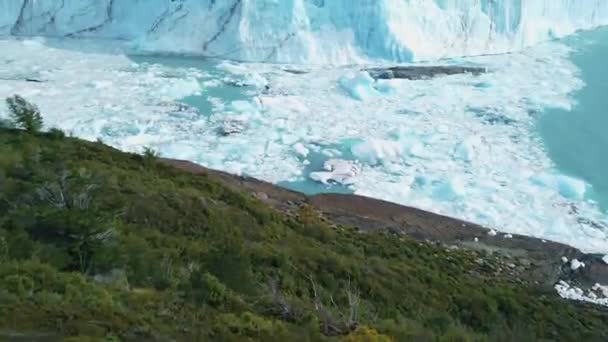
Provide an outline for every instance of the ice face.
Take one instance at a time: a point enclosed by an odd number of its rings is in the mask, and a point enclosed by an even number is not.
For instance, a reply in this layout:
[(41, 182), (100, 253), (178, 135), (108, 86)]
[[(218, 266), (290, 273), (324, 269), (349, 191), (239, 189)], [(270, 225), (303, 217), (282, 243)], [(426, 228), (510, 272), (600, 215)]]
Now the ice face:
[(407, 62), (458, 56), (487, 54), (518, 50), (536, 43), (570, 34), (580, 29), (588, 29), (608, 24), (608, 1), (589, 0), (363, 0), (149, 0), (0, 0), (0, 34), (117, 38), (131, 41), (134, 48), (143, 51), (185, 53), (242, 60), (344, 64), (372, 60)]
[[(90, 48), (87, 41), (19, 40), (0, 40), (0, 99), (18, 92), (41, 107), (47, 127), (59, 127), (80, 137), (92, 140), (99, 139), (120, 149), (139, 152), (145, 145), (154, 148), (164, 156), (195, 161), (209, 167), (252, 176), (276, 183), (307, 182), (325, 188), (323, 182), (338, 183), (352, 192), (416, 207), (482, 224), (503, 232), (530, 235), (571, 244), (586, 251), (606, 253), (608, 248), (606, 216), (586, 197), (588, 186), (583, 181), (560, 174), (546, 155), (534, 130), (535, 116), (546, 107), (572, 108), (572, 93), (583, 86), (576, 67), (569, 59), (570, 49), (558, 42), (538, 46), (523, 53), (462, 59), (454, 62), (487, 67), (491, 72), (477, 76), (465, 74), (422, 80), (390, 80), (361, 82), (375, 89), (385, 85), (391, 92), (380, 92), (364, 100), (354, 99), (342, 85), (342, 80), (361, 75), (359, 67), (314, 67), (226, 62), (208, 64), (182, 58), (157, 58), (158, 63), (135, 62), (123, 55), (104, 53), (98, 42)], [(6, 116), (6, 109), (0, 105), (0, 117)], [(28, 77), (41, 82), (27, 82)]]

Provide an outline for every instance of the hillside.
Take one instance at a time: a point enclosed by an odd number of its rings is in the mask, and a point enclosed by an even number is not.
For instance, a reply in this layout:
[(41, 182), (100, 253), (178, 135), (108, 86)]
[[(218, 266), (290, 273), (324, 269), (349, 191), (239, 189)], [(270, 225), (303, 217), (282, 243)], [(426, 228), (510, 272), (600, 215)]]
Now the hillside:
[[(252, 182), (212, 172), (190, 170), (182, 163), (160, 160), (150, 152), (142, 156), (124, 153), (106, 146), (63, 136), (59, 131), (36, 135), (0, 128), (0, 340), (53, 341), (65, 337), (83, 341), (247, 341), (324, 341), (487, 341), (570, 340), (607, 341), (608, 312), (598, 307), (576, 304), (560, 299), (550, 287), (524, 268), (507, 271), (513, 261), (503, 254), (490, 254), (489, 248), (451, 248), (432, 223), (447, 225), (445, 219), (427, 220), (420, 218), (409, 230), (399, 231), (367, 212), (368, 220), (342, 212), (339, 202), (319, 196), (308, 201), (296, 193), (280, 195), (293, 197), (289, 203), (276, 200), (272, 193), (284, 191), (260, 183), (254, 187), (268, 189), (252, 196)], [(566, 246), (547, 243), (551, 255), (573, 250)], [(422, 242), (426, 230), (435, 236), (439, 242)], [(456, 230), (453, 239), (464, 237), (463, 233)]]

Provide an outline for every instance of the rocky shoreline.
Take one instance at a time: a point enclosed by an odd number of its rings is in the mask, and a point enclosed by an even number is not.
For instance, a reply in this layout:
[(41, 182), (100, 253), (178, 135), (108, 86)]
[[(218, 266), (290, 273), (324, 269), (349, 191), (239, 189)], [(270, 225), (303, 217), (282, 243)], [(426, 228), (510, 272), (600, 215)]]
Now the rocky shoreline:
[(398, 66), (386, 68), (376, 68), (364, 69), (375, 79), (402, 79), (413, 80), (428, 79), (440, 76), (446, 76), (460, 74), (468, 74), (479, 75), (488, 71), (486, 68), (480, 67), (454, 66), (439, 66)]

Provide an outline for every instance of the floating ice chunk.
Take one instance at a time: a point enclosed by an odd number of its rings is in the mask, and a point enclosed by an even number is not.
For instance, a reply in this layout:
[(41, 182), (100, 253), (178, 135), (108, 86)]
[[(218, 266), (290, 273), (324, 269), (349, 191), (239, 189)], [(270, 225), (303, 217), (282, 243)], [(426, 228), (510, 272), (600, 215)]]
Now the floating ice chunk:
[(492, 236), (496, 236), (497, 234), (496, 230), (492, 229), (488, 232), (488, 235)]
[(346, 75), (339, 80), (340, 86), (353, 98), (357, 100), (364, 101), (377, 96), (381, 93), (374, 87), (375, 81), (368, 72), (358, 72), (358, 73)]
[(582, 181), (575, 178), (570, 177), (566, 176), (559, 176), (558, 179), (558, 186), (560, 194), (565, 197), (570, 199), (581, 200), (583, 199), (586, 191), (586, 184)]
[(438, 200), (445, 201), (451, 201), (463, 196), (466, 193), (465, 184), (459, 177), (455, 177), (445, 181), (441, 182), (438, 186), (436, 186), (433, 192), (433, 197)]
[(244, 64), (237, 63), (232, 61), (225, 60), (220, 63), (216, 66), (218, 69), (227, 71), (234, 74), (244, 74), (248, 73), (250, 69)]
[(296, 143), (293, 147), (296, 153), (297, 154), (302, 157), (305, 158), (308, 156), (309, 152), (309, 150), (301, 143)]
[(236, 118), (226, 118), (221, 124), (218, 130), (221, 136), (227, 136), (240, 133), (246, 129), (247, 124), (244, 120)]
[(581, 262), (576, 259), (572, 259), (574, 260), (571, 260), (570, 265), (571, 270), (575, 271), (582, 267), (585, 267), (585, 263)]
[(247, 85), (253, 86), (258, 89), (261, 89), (268, 86), (269, 82), (266, 78), (257, 73), (249, 73), (245, 78), (244, 83)]
[(205, 88), (213, 88), (218, 87), (222, 85), (222, 81), (219, 79), (214, 78), (214, 79), (204, 81), (202, 84)]
[(403, 147), (398, 142), (378, 139), (371, 139), (358, 143), (351, 147), (351, 151), (358, 160), (371, 165), (376, 165), (381, 164), (386, 161), (393, 161), (402, 155), (403, 151)]
[(602, 261), (606, 264), (608, 264), (608, 253), (606, 256), (605, 254), (602, 258)]
[(339, 150), (330, 148), (325, 149), (321, 150), (321, 154), (322, 154), (328, 157), (333, 158), (341, 156), (342, 154)]
[(309, 177), (314, 180), (322, 183), (327, 184), (331, 181), (346, 185), (353, 184), (356, 178), (361, 172), (359, 165), (352, 161), (337, 159), (329, 159), (324, 164), (325, 171), (314, 172), (310, 173)]
[(586, 192), (586, 185), (584, 181), (571, 177), (563, 175), (555, 175), (546, 173), (544, 174), (536, 175), (531, 178), (532, 183), (542, 186), (555, 189), (559, 194), (568, 199), (575, 200), (583, 200)]

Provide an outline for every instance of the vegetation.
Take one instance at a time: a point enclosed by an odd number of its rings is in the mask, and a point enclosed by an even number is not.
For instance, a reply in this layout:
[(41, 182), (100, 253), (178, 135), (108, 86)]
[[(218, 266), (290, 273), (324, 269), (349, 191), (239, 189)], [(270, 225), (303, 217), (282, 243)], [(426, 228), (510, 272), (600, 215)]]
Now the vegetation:
[(6, 99), (6, 103), (13, 123), (16, 127), (24, 129), (29, 132), (37, 132), (41, 130), (43, 125), (42, 116), (37, 106), (29, 102), (19, 95), (15, 95)]
[(188, 174), (154, 161), (152, 157), (122, 153), (101, 144), (77, 140), (58, 133), (34, 133), (0, 128), (0, 337), (18, 333), (33, 336), (61, 336), (83, 341), (143, 340), (148, 341), (286, 341), (498, 341), (567, 340), (606, 341), (607, 315), (592, 307), (572, 305), (548, 293), (493, 277), (476, 263), (474, 252), (453, 250), (384, 233), (361, 233), (351, 227), (330, 227), (311, 207), (302, 207), (297, 215), (289, 216), (269, 208), (248, 194), (232, 191), (211, 176)]

